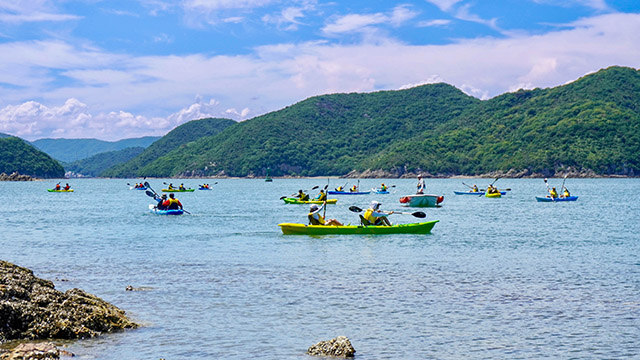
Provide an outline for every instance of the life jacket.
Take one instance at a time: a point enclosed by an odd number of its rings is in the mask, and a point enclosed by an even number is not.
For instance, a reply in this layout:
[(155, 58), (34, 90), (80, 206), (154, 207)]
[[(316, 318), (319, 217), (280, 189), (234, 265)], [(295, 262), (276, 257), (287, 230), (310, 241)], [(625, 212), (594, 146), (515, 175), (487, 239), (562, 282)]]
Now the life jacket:
[(565, 189), (564, 193), (563, 194), (564, 197), (570, 197), (570, 195), (569, 191)]
[(377, 223), (379, 220), (379, 218), (373, 215), (374, 210), (370, 208), (365, 211), (363, 218), (372, 224), (377, 224)]
[(309, 198), (308, 194), (302, 193), (300, 193), (299, 196), (300, 200), (303, 201), (308, 201), (309, 199)]
[(319, 217), (316, 220), (313, 213), (310, 213), (308, 214), (309, 222), (312, 225), (324, 225), (325, 223), (325, 219), (319, 214), (315, 214)]
[(179, 188), (179, 190), (185, 190), (185, 187), (182, 185), (180, 185)]
[(64, 188), (64, 190), (69, 190), (70, 188), (69, 184), (68, 186), (67, 184)]
[(337, 188), (334, 190), (341, 192), (343, 191), (343, 187), (341, 186)]
[(324, 193), (320, 193), (317, 199), (320, 201), (322, 201), (326, 200), (327, 196), (326, 197), (326, 193), (322, 192)]
[(56, 184), (55, 190), (60, 190), (61, 188), (59, 184), (57, 186)]
[(174, 199), (170, 198), (163, 203), (163, 207), (164, 205), (166, 209), (179, 209), (179, 207), (180, 203), (178, 199), (172, 198)]
[(557, 192), (554, 190), (553, 189), (550, 193), (551, 197), (553, 198), (557, 198), (558, 196)]

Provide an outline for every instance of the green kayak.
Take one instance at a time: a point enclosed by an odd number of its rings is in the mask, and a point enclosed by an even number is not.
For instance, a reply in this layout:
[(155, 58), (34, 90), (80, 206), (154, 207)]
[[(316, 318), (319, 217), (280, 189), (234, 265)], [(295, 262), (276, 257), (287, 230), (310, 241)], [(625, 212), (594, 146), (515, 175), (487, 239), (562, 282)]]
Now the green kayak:
[(174, 189), (162, 189), (162, 192), (193, 192), (196, 190), (194, 189), (185, 189), (181, 190), (176, 188)]
[(395, 225), (389, 226), (371, 226), (353, 225), (335, 226), (313, 225), (309, 225), (293, 223), (283, 223), (279, 224), (284, 235), (318, 235), (341, 234), (428, 234), (434, 226), (439, 220), (425, 222)]
[[(321, 204), (324, 202), (322, 201), (316, 200), (312, 200), (302, 201), (297, 198), (284, 198), (283, 201), (287, 204)], [(327, 204), (336, 204), (337, 200), (338, 199), (327, 199)]]

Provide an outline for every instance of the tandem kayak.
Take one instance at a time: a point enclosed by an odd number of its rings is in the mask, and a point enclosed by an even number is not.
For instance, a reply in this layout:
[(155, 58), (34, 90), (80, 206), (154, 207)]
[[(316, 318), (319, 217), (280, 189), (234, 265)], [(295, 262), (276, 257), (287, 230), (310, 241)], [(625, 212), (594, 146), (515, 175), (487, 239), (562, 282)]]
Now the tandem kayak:
[(149, 207), (150, 212), (159, 215), (181, 215), (185, 212), (184, 211), (180, 209), (164, 210), (160, 210), (154, 205), (150, 204)]
[(194, 189), (186, 189), (182, 190), (176, 189), (162, 189), (162, 192), (193, 192), (196, 190)]
[(130, 190), (146, 190), (149, 188), (143, 187), (130, 187)]
[(47, 189), (48, 192), (74, 192), (74, 189), (64, 190), (63, 189), (59, 190), (51, 189)]
[(212, 188), (204, 188), (200, 187), (202, 188), (198, 188), (198, 190), (212, 190)]
[(360, 191), (355, 192), (351, 192), (347, 191), (348, 192), (342, 191), (328, 191), (328, 194), (335, 195), (364, 195), (372, 193), (370, 192), (372, 191), (358, 192)]
[[(287, 204), (322, 204), (323, 202), (324, 201), (316, 200), (312, 200), (302, 201), (297, 198), (283, 198), (285, 199), (281, 199)], [(337, 200), (338, 199), (327, 199), (327, 204), (336, 204)]]
[[(481, 191), (477, 192), (461, 191), (454, 191), (454, 194), (457, 195), (471, 195), (480, 196), (485, 195), (485, 192)], [(508, 193), (505, 191), (500, 191), (501, 196), (502, 195), (506, 195)]]
[(279, 225), (284, 235), (320, 235), (343, 234), (428, 234), (434, 226), (439, 220), (425, 222), (406, 224), (401, 224), (389, 226), (374, 226), (352, 225), (336, 226), (314, 225), (309, 225), (294, 223), (281, 223)]
[(441, 196), (429, 194), (418, 194), (414, 195), (409, 195), (401, 197), (399, 201), (403, 206), (414, 207), (441, 207), (439, 204), (443, 202), (445, 196)]
[(561, 198), (555, 198), (555, 199), (548, 197), (540, 197), (536, 196), (536, 200), (539, 202), (555, 202), (572, 201), (576, 201), (578, 198), (578, 196), (572, 196)]

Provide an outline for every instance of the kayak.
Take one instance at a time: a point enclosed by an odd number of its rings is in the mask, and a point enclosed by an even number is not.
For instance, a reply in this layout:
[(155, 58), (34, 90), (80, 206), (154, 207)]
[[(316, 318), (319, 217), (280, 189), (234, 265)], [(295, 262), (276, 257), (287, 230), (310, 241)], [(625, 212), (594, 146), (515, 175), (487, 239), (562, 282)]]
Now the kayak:
[(134, 187), (130, 187), (130, 190), (147, 190), (147, 188), (145, 187), (140, 187), (136, 188)]
[(373, 189), (372, 188), (372, 192), (376, 194), (389, 194), (391, 193), (387, 190)]
[(176, 189), (162, 189), (162, 192), (193, 192), (196, 190), (194, 189), (186, 189), (182, 190)]
[(150, 204), (149, 207), (150, 212), (159, 215), (181, 215), (185, 212), (183, 210), (179, 209), (165, 210), (161, 210), (157, 209), (155, 205)]
[(59, 190), (51, 189), (47, 189), (48, 192), (74, 192), (74, 189), (64, 190), (63, 189)]
[(555, 199), (548, 197), (540, 197), (536, 196), (536, 200), (539, 202), (555, 202), (572, 201), (576, 201), (578, 198), (578, 196), (571, 196), (563, 198), (555, 198)]
[(336, 191), (328, 191), (328, 194), (335, 195), (361, 195), (370, 194), (371, 192), (372, 191), (358, 192), (354, 192)]
[(199, 190), (213, 190), (210, 188), (204, 188), (200, 187), (200, 188), (197, 189)]
[(443, 202), (445, 196), (441, 196), (430, 194), (417, 194), (415, 195), (410, 195), (404, 196), (399, 199), (400, 203), (404, 206), (413, 207), (441, 207), (439, 204)]
[[(283, 201), (287, 204), (322, 204), (323, 202), (324, 201), (316, 200), (312, 200), (302, 201), (297, 198), (284, 198)], [(336, 204), (337, 200), (338, 199), (327, 199), (327, 204)]]
[[(470, 195), (481, 196), (485, 194), (485, 192), (478, 192), (460, 191), (454, 191), (454, 194), (459, 195)], [(508, 193), (505, 191), (500, 191), (501, 196), (502, 195), (506, 195)]]
[(313, 225), (309, 225), (293, 223), (281, 223), (279, 225), (284, 235), (319, 235), (342, 234), (428, 234), (434, 226), (439, 220), (425, 222), (406, 224), (401, 224), (389, 226), (373, 226), (353, 225), (335, 226)]
[(501, 192), (496, 192), (498, 193), (487, 193), (484, 195), (488, 198), (500, 198), (502, 196)]

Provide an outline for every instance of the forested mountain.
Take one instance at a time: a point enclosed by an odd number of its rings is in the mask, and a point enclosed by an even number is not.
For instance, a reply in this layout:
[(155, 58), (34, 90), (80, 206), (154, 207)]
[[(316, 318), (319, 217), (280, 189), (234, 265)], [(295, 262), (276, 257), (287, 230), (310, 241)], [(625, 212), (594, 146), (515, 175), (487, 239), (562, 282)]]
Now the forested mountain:
[(32, 144), (56, 159), (65, 162), (69, 162), (90, 157), (99, 153), (111, 151), (115, 151), (124, 149), (128, 147), (147, 147), (160, 138), (160, 137), (147, 136), (145, 137), (125, 139), (112, 142), (95, 139), (66, 139), (62, 138), (58, 139), (41, 139), (33, 141)]
[(28, 175), (41, 178), (60, 178), (64, 177), (64, 169), (57, 161), (20, 138), (11, 136), (0, 137), (0, 173), (11, 174), (14, 172), (18, 172), (23, 175)]
[(66, 172), (73, 173), (69, 176), (97, 177), (101, 175), (105, 170), (116, 165), (124, 163), (134, 158), (142, 153), (145, 149), (142, 147), (131, 147), (120, 150), (100, 153), (85, 159), (81, 159), (70, 163), (63, 164)]
[(350, 172), (380, 171), (393, 176), (418, 172), (443, 175), (478, 175), (493, 172), (508, 172), (521, 175), (536, 173), (548, 176), (569, 170), (586, 174), (638, 176), (640, 168), (640, 73), (632, 68), (611, 67), (556, 88), (527, 90), (504, 94), (485, 101), (468, 96), (450, 85), (434, 84), (398, 91), (384, 91), (362, 94), (340, 94), (316, 96), (286, 108), (233, 125), (216, 135), (201, 138), (145, 164), (144, 169), (126, 173), (126, 176), (205, 176), (219, 175), (240, 176), (264, 176), (266, 169), (271, 168), (271, 175), (296, 175), (307, 176), (344, 175)]
[(207, 118), (206, 119), (194, 120), (177, 127), (159, 140), (155, 142), (143, 151), (140, 155), (125, 163), (117, 165), (104, 171), (100, 176), (113, 177), (125, 177), (148, 176), (147, 165), (155, 161), (160, 157), (175, 149), (186, 147), (191, 142), (197, 139), (214, 135), (219, 133), (228, 127), (237, 124), (235, 121), (229, 119)]

